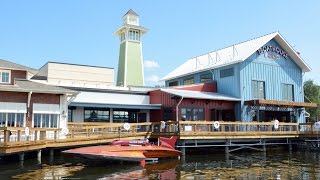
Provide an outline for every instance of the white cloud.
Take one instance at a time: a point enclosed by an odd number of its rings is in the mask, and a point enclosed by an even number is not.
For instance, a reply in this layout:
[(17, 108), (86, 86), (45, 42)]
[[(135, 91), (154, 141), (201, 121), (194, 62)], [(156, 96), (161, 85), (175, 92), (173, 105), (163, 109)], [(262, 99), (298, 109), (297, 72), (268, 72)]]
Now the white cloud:
[(148, 76), (145, 80), (148, 82), (158, 82), (160, 78), (159, 76), (155, 75), (150, 75), (152, 76)]
[(149, 69), (154, 68), (159, 68), (160, 67), (158, 63), (158, 62), (151, 60), (145, 60), (144, 63), (144, 68), (151, 68)]

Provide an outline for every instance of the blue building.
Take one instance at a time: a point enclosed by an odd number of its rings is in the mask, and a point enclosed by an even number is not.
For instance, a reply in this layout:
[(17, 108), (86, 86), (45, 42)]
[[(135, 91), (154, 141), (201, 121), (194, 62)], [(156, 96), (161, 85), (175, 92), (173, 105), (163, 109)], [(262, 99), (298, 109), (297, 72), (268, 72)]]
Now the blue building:
[(305, 117), (307, 114), (304, 109), (305, 107), (314, 106), (314, 104), (304, 102), (303, 79), (303, 73), (311, 71), (311, 69), (302, 58), (282, 36), (279, 32), (269, 34), (234, 45), (212, 52), (192, 58), (188, 60), (167, 75), (162, 79), (166, 86), (179, 86), (202, 83), (214, 80), (217, 84), (217, 92), (227, 95), (237, 97), (241, 99), (237, 104), (234, 110), (234, 116), (236, 121), (242, 121), (246, 122), (257, 121), (271, 121), (276, 119), (282, 122), (305, 122)]

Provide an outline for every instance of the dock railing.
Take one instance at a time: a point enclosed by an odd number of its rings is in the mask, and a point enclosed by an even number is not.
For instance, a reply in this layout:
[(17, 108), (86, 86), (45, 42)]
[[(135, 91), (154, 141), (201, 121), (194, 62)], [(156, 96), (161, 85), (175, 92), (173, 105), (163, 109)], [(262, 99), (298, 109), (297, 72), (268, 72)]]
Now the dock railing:
[(303, 137), (307, 137), (320, 138), (320, 128), (317, 128), (314, 122), (310, 122), (308, 123), (300, 123), (299, 126), (299, 132), (302, 138)]
[(212, 121), (168, 121), (164, 122), (154, 122), (130, 123), (130, 129), (126, 130), (123, 123), (76, 122), (68, 122), (68, 133), (64, 135), (61, 128), (32, 128), (18, 127), (0, 127), (0, 144), (12, 142), (35, 142), (46, 141), (47, 143), (58, 142), (73, 142), (73, 144), (81, 143), (79, 141), (96, 142), (107, 142), (115, 139), (126, 138), (144, 138), (164, 136), (171, 136), (173, 135), (182, 137), (191, 138), (196, 136), (209, 138), (224, 135), (240, 135), (245, 136), (250, 134), (251, 137), (269, 134), (280, 137), (285, 134), (298, 135), (298, 134), (307, 132), (310, 128), (310, 124), (288, 123), (279, 122), (279, 127), (275, 130), (273, 122), (231, 122), (219, 121), (219, 126)]

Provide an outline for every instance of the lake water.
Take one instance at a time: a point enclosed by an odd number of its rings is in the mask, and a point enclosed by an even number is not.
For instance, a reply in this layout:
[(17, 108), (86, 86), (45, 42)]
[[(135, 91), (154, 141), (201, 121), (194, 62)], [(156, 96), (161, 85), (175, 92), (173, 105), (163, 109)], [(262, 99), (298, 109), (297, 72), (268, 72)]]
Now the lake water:
[(214, 179), (242, 179), (303, 179), (320, 179), (320, 152), (288, 152), (279, 150), (265, 153), (256, 152), (234, 153), (230, 155), (229, 160), (226, 160), (224, 153), (201, 153), (207, 155), (187, 155), (184, 160), (173, 160), (173, 159), (147, 165), (143, 167), (137, 164), (117, 163), (110, 163), (107, 161), (95, 161), (79, 157), (56, 153), (54, 159), (44, 154), (40, 163), (36, 158), (29, 158), (22, 163), (8, 160), (0, 160), (0, 180), (11, 179), (105, 179), (185, 179), (189, 180)]

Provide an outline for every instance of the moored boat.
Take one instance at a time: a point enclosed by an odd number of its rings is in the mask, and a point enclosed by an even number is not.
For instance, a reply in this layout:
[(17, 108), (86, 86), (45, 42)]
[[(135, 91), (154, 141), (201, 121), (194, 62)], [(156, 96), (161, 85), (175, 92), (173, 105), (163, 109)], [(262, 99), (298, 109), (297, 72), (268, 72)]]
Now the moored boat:
[(90, 158), (103, 158), (113, 160), (140, 162), (150, 158), (162, 158), (177, 157), (181, 155), (181, 151), (175, 150), (175, 145), (177, 138), (175, 137), (167, 138), (159, 137), (160, 144), (159, 146), (151, 144), (146, 140), (121, 140), (113, 141), (110, 145), (94, 146), (78, 148), (63, 151), (63, 153), (78, 154)]

